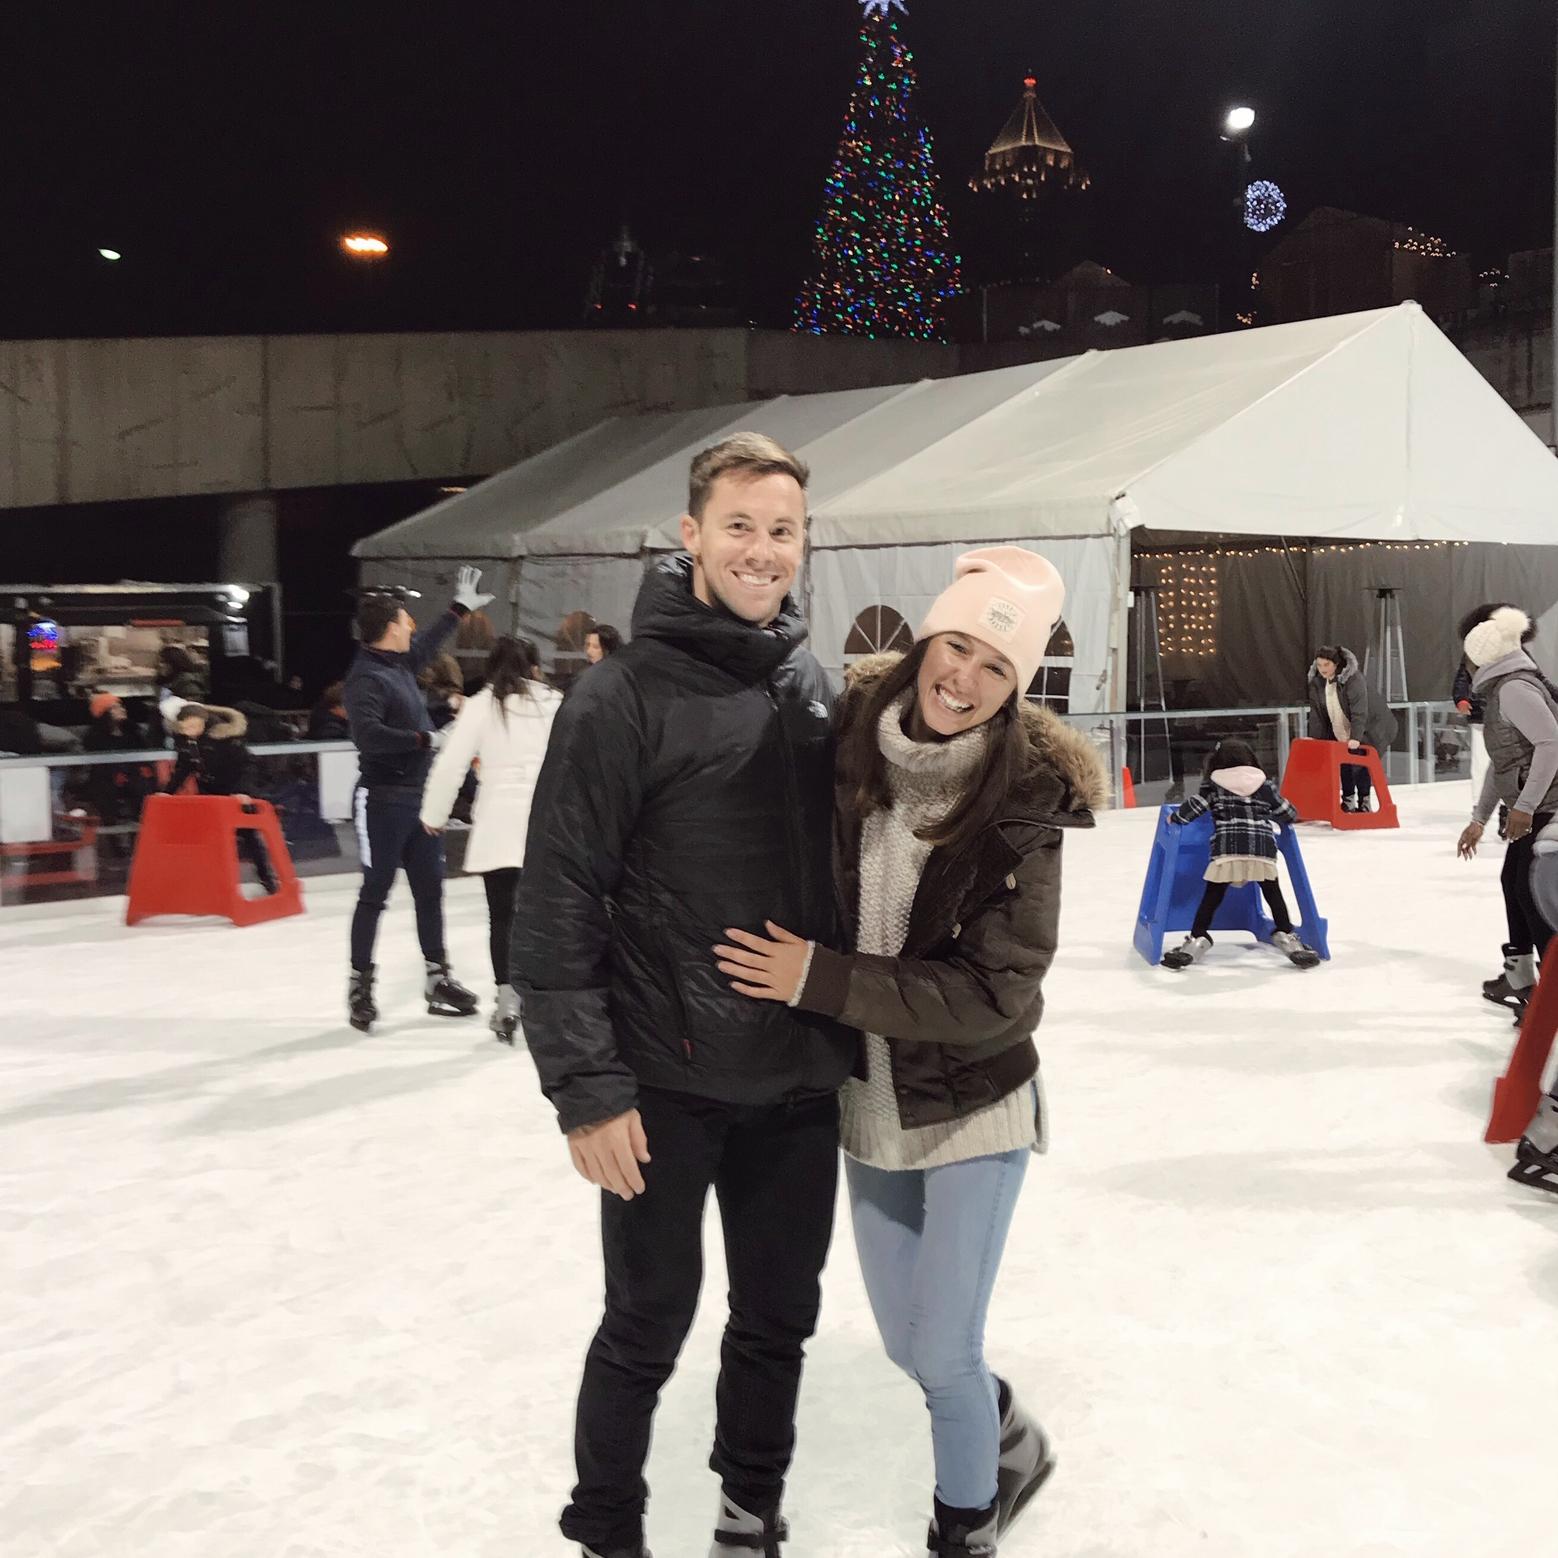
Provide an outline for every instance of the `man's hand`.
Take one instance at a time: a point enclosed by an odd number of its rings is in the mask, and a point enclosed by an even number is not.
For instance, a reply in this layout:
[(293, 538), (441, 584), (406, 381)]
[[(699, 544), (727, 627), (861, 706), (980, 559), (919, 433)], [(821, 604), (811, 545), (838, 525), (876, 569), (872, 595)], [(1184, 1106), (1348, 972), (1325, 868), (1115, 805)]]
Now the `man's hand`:
[(1509, 812), (1505, 833), (1506, 840), (1512, 843), (1524, 838), (1532, 831), (1533, 817), (1531, 813), (1513, 807)]
[(459, 569), (454, 597), (455, 602), (470, 611), (476, 611), (489, 604), (495, 597), (491, 594), (480, 593), (481, 570), (471, 565), (464, 565)]
[(442, 827), (435, 827), (425, 822), (422, 825), (425, 833), (433, 837), (441, 836), (444, 831)]
[(568, 1132), (569, 1149), (576, 1170), (586, 1180), (628, 1201), (644, 1193), (645, 1185), (639, 1166), (651, 1161), (639, 1110), (634, 1109), (606, 1121)]
[(1361, 747), (1361, 743), (1355, 739), (1350, 739), (1347, 744), (1349, 751), (1358, 751)]
[(771, 940), (736, 929), (727, 929), (726, 934), (735, 945), (718, 944), (713, 948), (719, 970), (731, 978), (734, 991), (750, 998), (789, 1003), (799, 990), (806, 963), (808, 942), (771, 922), (764, 921)]
[(1474, 858), (1484, 831), (1484, 824), (1474, 821), (1466, 826), (1458, 839), (1457, 852), (1460, 858), (1469, 860)]
[(1463, 699), (1457, 702), (1455, 706), (1458, 712), (1463, 716), (1468, 716), (1471, 712), (1472, 706), (1469, 700)]

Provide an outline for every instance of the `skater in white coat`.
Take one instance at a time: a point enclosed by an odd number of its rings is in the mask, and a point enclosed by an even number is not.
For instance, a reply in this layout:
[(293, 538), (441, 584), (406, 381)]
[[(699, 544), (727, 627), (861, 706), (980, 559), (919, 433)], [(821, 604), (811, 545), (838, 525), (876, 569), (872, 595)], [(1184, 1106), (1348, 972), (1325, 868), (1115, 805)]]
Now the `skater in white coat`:
[(497, 640), (487, 663), (484, 689), (465, 701), (434, 764), (425, 789), (420, 819), (428, 833), (442, 832), (471, 763), (479, 763), (479, 783), (465, 858), (465, 871), (483, 876), (489, 908), (491, 957), (497, 996), (490, 1026), (502, 1042), (513, 1044), (520, 1013), (508, 969), (510, 930), (532, 799), (561, 695), (542, 683), (536, 648), (528, 640), (504, 636)]

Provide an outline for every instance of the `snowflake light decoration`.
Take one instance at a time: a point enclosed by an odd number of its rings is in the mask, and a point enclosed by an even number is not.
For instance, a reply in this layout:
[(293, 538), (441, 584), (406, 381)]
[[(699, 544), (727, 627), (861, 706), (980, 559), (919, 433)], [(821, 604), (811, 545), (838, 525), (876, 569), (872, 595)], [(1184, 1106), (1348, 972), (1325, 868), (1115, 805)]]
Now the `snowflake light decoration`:
[(1282, 221), (1287, 211), (1287, 203), (1284, 194), (1276, 183), (1265, 179), (1253, 181), (1246, 190), (1244, 198), (1244, 223), (1252, 232), (1263, 233), (1270, 231)]
[(862, 0), (865, 18), (868, 19), (878, 12), (887, 20), (891, 9), (895, 9), (907, 15), (904, 0)]

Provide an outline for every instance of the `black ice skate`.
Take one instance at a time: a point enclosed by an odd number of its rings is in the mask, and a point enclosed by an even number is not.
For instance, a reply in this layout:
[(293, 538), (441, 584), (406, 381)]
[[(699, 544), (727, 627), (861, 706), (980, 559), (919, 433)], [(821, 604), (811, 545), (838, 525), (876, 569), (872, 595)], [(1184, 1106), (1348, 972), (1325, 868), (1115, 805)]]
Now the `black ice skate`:
[(1176, 970), (1188, 967), (1203, 957), (1213, 944), (1212, 938), (1208, 935), (1199, 937), (1191, 935), (1186, 937), (1180, 947), (1164, 954), (1161, 960), (1162, 966)]
[(365, 970), (352, 970), (349, 982), (348, 1001), (350, 1026), (362, 1032), (370, 1032), (379, 1015), (374, 998), (375, 967), (371, 965)]
[(1304, 944), (1294, 932), (1277, 931), (1272, 934), (1271, 941), (1272, 945), (1286, 956), (1297, 967), (1305, 969), (1317, 966), (1321, 960), (1318, 953)]
[(1523, 1137), (1516, 1149), (1516, 1160), (1507, 1177), (1516, 1182), (1558, 1196), (1558, 1151), (1542, 1151), (1527, 1137)]
[(1532, 992), (1536, 977), (1535, 957), (1532, 953), (1519, 953), (1509, 944), (1502, 948), (1504, 960), (1503, 970), (1499, 976), (1482, 984), (1483, 997), (1492, 1003), (1502, 1005), (1518, 1013), (1522, 1012)]
[(789, 1539), (789, 1525), (776, 1509), (762, 1515), (752, 1514), (722, 1492), (720, 1499), (713, 1544), (710, 1550), (710, 1558), (751, 1558), (755, 1554), (765, 1558), (781, 1558), (779, 1544)]
[(1054, 1469), (1055, 1455), (1042, 1427), (1020, 1408), (1008, 1383), (997, 1378), (1001, 1423), (1000, 1451), (998, 1464), (997, 1533), (1004, 1536), (1044, 1484)]
[(981, 1511), (952, 1509), (935, 1499), (935, 1513), (927, 1537), (928, 1558), (995, 1558), (998, 1526), (998, 1502)]
[(475, 994), (458, 983), (453, 977), (447, 964), (425, 961), (425, 975), (424, 992), (429, 1014), (448, 1017), (467, 1017), (475, 1014), (478, 1007), (478, 999)]

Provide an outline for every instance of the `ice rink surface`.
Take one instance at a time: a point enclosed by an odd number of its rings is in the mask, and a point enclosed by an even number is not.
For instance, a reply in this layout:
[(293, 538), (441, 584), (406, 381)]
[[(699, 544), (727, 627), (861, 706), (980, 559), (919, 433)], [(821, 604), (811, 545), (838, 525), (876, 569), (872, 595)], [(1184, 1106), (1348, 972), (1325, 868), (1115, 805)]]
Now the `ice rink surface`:
[[(571, 1409), (581, 1358), (599, 1311), (594, 1199), (573, 1173), (527, 1057), (492, 1044), (484, 1027), (423, 1016), (408, 894), (398, 886), (380, 945), (384, 1022), (366, 1038), (341, 1018), (351, 881), (307, 882), (307, 916), (241, 932), (210, 921), (123, 927), (120, 899), (0, 911), (0, 1317), (0, 1552), (7, 1558), (493, 1558), (569, 1552), (552, 1523), (570, 1485)], [(1400, 832), (1300, 831), (1335, 961), (1303, 973), (1241, 936), (1221, 937), (1208, 965), (1180, 974), (1145, 967), (1129, 944), (1154, 813), (1113, 814), (1067, 844), (1062, 942), (1040, 1034), (1054, 1145), (1033, 1163), (995, 1299), (988, 1349), (1055, 1436), (1060, 1466), (1002, 1558), (1480, 1558), (1551, 1550), (1552, 1407), (1558, 1399), (1558, 1203), (1505, 1181), (1510, 1151), (1481, 1144), (1490, 1091), (1514, 1032), (1477, 989), (1498, 968), (1500, 846), (1469, 866), (1453, 857), (1467, 786), (1400, 791)], [(916, 1388), (884, 1361), (865, 1302), (843, 1213), (807, 1377), (791, 1498), (793, 1558), (919, 1556), (931, 1492), (928, 1425)], [(704, 1558), (716, 1492), (706, 1464), (723, 1281), (712, 1237), (704, 1307), (657, 1421), (649, 1540), (659, 1558)], [(456, 879), (448, 899), (456, 970), (488, 996), (480, 884)]]

